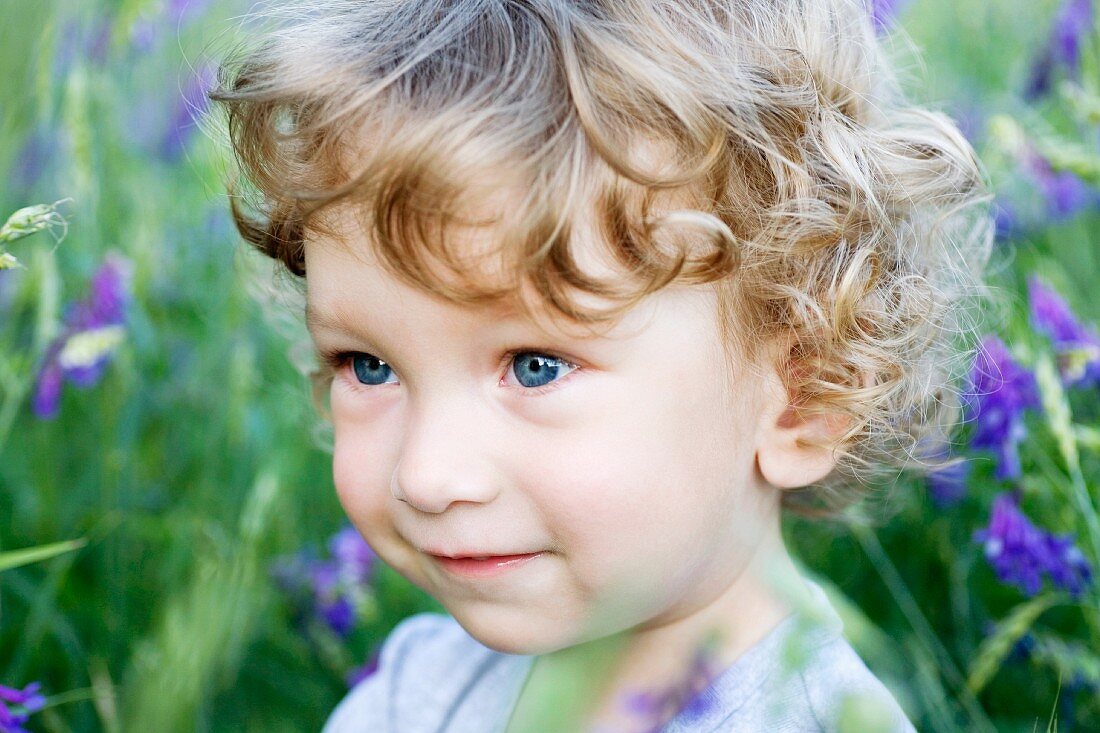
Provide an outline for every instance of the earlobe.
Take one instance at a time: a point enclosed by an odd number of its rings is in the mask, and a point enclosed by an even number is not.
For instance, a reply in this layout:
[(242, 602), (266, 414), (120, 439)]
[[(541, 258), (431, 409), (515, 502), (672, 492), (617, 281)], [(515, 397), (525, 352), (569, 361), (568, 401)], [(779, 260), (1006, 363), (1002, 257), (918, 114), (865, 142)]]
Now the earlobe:
[(760, 411), (760, 423), (757, 430), (756, 463), (762, 477), (766, 482), (780, 489), (800, 488), (822, 480), (832, 472), (836, 465), (833, 445), (849, 424), (849, 418), (841, 415), (806, 414), (793, 404), (777, 374), (772, 371), (765, 390), (765, 402)]

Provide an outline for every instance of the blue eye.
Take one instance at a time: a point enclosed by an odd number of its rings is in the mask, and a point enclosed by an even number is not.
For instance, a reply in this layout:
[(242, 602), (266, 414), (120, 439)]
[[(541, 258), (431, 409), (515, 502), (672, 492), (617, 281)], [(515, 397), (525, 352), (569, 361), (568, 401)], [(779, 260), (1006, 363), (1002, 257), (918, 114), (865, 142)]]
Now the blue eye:
[(351, 356), (351, 365), (357, 380), (364, 385), (373, 386), (386, 383), (393, 374), (392, 368), (385, 362), (369, 354), (362, 353)]
[[(531, 393), (542, 393), (543, 389), (580, 367), (565, 359), (541, 352), (525, 350), (512, 352), (507, 358), (511, 366), (509, 370), (519, 386)], [(364, 386), (379, 386), (398, 382), (396, 375), (388, 363), (368, 353), (362, 352), (321, 352), (320, 359), (336, 372), (349, 366), (357, 384)]]
[(547, 385), (577, 367), (562, 359), (534, 352), (521, 352), (516, 354), (513, 360), (511, 371), (522, 386), (530, 388), (535, 388)]

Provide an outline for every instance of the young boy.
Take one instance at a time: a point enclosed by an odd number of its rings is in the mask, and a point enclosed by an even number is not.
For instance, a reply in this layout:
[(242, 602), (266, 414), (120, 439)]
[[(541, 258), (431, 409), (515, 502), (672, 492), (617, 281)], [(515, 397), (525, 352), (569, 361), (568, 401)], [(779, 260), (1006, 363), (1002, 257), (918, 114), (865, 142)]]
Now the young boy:
[[(422, 614), (402, 622), (383, 645), (378, 673), (356, 687), (331, 717), (326, 731), (834, 731), (853, 694), (877, 702), (885, 731), (913, 730), (899, 706), (848, 645), (821, 589), (800, 576), (780, 536), (780, 509), (830, 516), (861, 499), (870, 478), (896, 467), (927, 466), (958, 414), (950, 386), (964, 357), (957, 344), (964, 298), (976, 291), (992, 232), (980, 172), (969, 147), (946, 117), (908, 105), (892, 80), (865, 8), (856, 0), (392, 0), (301, 3), (257, 47), (224, 68), (216, 99), (227, 107), (233, 146), (254, 196), (250, 213), (235, 196), (232, 207), (243, 236), (305, 281), (307, 323), (324, 366), (334, 433), (334, 483), (347, 514), (382, 559), (442, 602), (451, 615)], [(796, 670), (785, 663), (794, 642), (802, 653)]]

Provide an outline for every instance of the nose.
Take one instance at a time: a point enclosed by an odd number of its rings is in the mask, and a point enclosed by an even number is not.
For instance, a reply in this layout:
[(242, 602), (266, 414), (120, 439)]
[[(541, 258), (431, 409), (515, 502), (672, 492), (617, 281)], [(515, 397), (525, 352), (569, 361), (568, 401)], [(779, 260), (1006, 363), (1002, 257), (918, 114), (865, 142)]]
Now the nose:
[(492, 447), (500, 442), (494, 439), (492, 426), (486, 417), (460, 400), (451, 400), (411, 410), (398, 459), (391, 478), (391, 492), (395, 498), (423, 512), (435, 514), (444, 512), (451, 505), (460, 502), (488, 504), (500, 493), (501, 478), (492, 458)]

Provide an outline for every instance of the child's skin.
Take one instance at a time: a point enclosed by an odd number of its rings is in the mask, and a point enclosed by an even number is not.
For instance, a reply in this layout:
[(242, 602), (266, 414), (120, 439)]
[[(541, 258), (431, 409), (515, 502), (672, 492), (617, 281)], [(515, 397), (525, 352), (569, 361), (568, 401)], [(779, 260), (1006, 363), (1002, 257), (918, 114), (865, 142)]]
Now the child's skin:
[[(472, 637), (501, 652), (541, 655), (535, 673), (587, 643), (626, 631), (620, 664), (591, 702), (589, 720), (618, 724), (621, 693), (672, 686), (686, 674), (693, 652), (710, 630), (722, 633), (716, 664), (725, 669), (792, 610), (772, 582), (797, 575), (780, 535), (780, 489), (804, 485), (824, 477), (835, 466), (829, 452), (800, 443), (820, 429), (819, 423), (796, 419), (774, 370), (730, 369), (719, 336), (715, 292), (711, 286), (671, 286), (650, 297), (597, 338), (527, 319), (506, 304), (473, 307), (456, 305), (398, 280), (377, 263), (364, 230), (346, 215), (336, 227), (339, 237), (312, 236), (305, 247), (310, 332), (320, 353), (354, 353), (337, 367), (331, 391), (335, 486), (349, 517), (383, 560), (439, 600)], [(494, 577), (459, 577), (446, 570), (433, 555), (541, 554)], [(582, 261), (599, 274), (611, 274), (595, 254), (589, 229)], [(467, 236), (471, 245), (488, 234), (482, 229)]]

